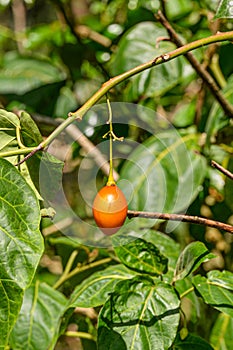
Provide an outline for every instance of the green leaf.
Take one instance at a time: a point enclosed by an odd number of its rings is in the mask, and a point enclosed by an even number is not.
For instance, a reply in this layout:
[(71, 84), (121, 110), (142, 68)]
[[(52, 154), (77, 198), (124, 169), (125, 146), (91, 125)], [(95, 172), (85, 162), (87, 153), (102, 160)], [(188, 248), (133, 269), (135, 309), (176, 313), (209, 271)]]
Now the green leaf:
[(33, 162), (32, 156), (27, 162), (31, 177), (36, 185), (37, 185), (42, 197), (50, 203), (50, 200), (52, 203), (62, 185), (62, 171), (65, 163), (61, 161), (47, 152), (41, 154), (37, 152), (36, 158)]
[[(144, 229), (136, 230), (137, 229), (129, 231), (131, 235), (124, 236), (129, 240), (126, 241), (131, 241), (139, 238), (143, 238), (144, 240), (153, 244), (159, 248), (160, 253), (168, 258), (168, 272), (163, 276), (163, 280), (167, 282), (171, 282), (174, 276), (174, 272), (177, 260), (180, 253), (180, 245), (167, 235), (161, 232), (153, 230), (148, 229)], [(112, 242), (115, 247), (121, 244), (121, 236), (113, 236)]]
[(131, 272), (122, 265), (113, 265), (115, 266), (110, 266), (104, 270), (96, 272), (86, 279), (79, 285), (75, 289), (71, 296), (70, 301), (69, 307), (94, 307), (99, 306), (104, 304), (108, 298), (110, 293), (112, 293), (117, 283), (122, 280), (127, 280), (133, 276)]
[(188, 2), (185, 0), (173, 0), (172, 2), (168, 1), (166, 4), (166, 9), (168, 18), (174, 20), (181, 18), (188, 15), (189, 13), (193, 11), (193, 4), (192, 2)]
[[(48, 153), (37, 152), (34, 156), (29, 158), (26, 162), (31, 179), (38, 192), (47, 200), (52, 199), (57, 193), (61, 185), (62, 181), (62, 171), (64, 163)], [(38, 145), (43, 139), (41, 134), (36, 124), (30, 115), (25, 112), (21, 113), (20, 121), (21, 131), (23, 139), (25, 146), (30, 147)]]
[[(111, 74), (114, 76), (119, 74), (165, 53), (174, 50), (175, 46), (171, 42), (165, 41), (160, 41), (159, 45), (155, 45), (157, 39), (167, 36), (167, 32), (160, 24), (152, 22), (141, 22), (132, 27), (120, 40), (117, 51), (110, 63)], [(159, 96), (177, 85), (185, 76), (184, 72), (189, 74), (191, 70), (189, 68), (185, 71), (184, 67), (188, 68), (182, 57), (178, 58), (158, 66), (153, 69), (146, 70), (130, 79), (131, 83), (128, 87), (127, 93), (131, 95), (130, 99), (134, 100), (141, 96), (146, 97)]]
[[(9, 152), (18, 148), (18, 144), (16, 138), (16, 128), (20, 126), (20, 122), (18, 116), (11, 112), (5, 111), (7, 110), (0, 109), (0, 148), (1, 152)], [(17, 161), (17, 156), (11, 156), (13, 157), (9, 157), (6, 159), (13, 163), (14, 165)]]
[(221, 272), (222, 271), (212, 270), (214, 271), (210, 271), (207, 276), (209, 281), (217, 286), (218, 285), (222, 287), (220, 288), (224, 288), (233, 291), (233, 273), (225, 270)]
[[(24, 112), (22, 112), (20, 116), (20, 136), (22, 139), (23, 144), (27, 147), (31, 147), (36, 146), (41, 142), (43, 141), (43, 138), (36, 124), (32, 118), (28, 113)], [(28, 183), (31, 187), (39, 200), (43, 200), (38, 191), (39, 189), (38, 185), (36, 188), (36, 183), (35, 178), (32, 178), (30, 174), (35, 175), (35, 163), (36, 163), (39, 156), (36, 153), (32, 159), (28, 161), (23, 163), (21, 166), (21, 173), (25, 178)]]
[(69, 87), (65, 86), (62, 88), (61, 88), (59, 96), (57, 100), (55, 108), (54, 115), (58, 117), (63, 117), (66, 115), (71, 111), (76, 109), (77, 107), (77, 99), (75, 94), (74, 93)]
[(193, 242), (188, 245), (185, 248), (180, 255), (177, 262), (175, 271), (174, 276), (174, 281), (185, 278), (186, 277), (193, 272), (204, 262), (216, 257), (214, 254), (210, 253), (203, 243), (201, 242)]
[[(201, 189), (201, 185), (204, 179), (206, 171), (206, 163), (205, 158), (193, 151), (198, 148), (196, 135), (192, 134), (181, 137), (175, 130), (169, 130), (157, 134), (156, 137), (152, 136), (134, 150), (130, 157), (130, 162), (125, 162), (121, 172), (121, 178), (126, 179), (121, 187), (129, 203), (129, 209), (146, 211), (167, 212), (171, 213), (184, 211), (194, 199)], [(131, 193), (134, 194), (131, 200)], [(132, 185), (128, 186), (128, 181)]]
[(10, 135), (6, 132), (4, 131), (0, 131), (0, 150), (2, 150), (6, 147), (10, 145), (16, 138), (14, 135)]
[(29, 286), (34, 276), (35, 272), (43, 251), (43, 239), (39, 230), (40, 220), (40, 210), (38, 202), (33, 192), (24, 179), (14, 166), (4, 159), (0, 159), (0, 211), (1, 215), (0, 230), (0, 250), (2, 253), (0, 256), (0, 276), (1, 286), (0, 290), (1, 308), (1, 322), (5, 325), (0, 328), (0, 347), (6, 343), (10, 331), (17, 317), (21, 304), (23, 295), (22, 291)]
[(16, 321), (20, 310), (23, 298), (23, 290), (19, 287), (17, 283), (12, 280), (2, 279), (1, 276), (1, 269), (0, 272), (0, 297), (1, 301), (0, 306), (0, 316), (1, 314), (0, 323), (0, 349), (4, 349), (8, 343), (8, 338), (12, 329), (12, 328)]
[(180, 245), (167, 235), (161, 232), (146, 229), (144, 234), (143, 230), (140, 230), (139, 235), (148, 242), (150, 242), (159, 247), (160, 253), (164, 255), (168, 258), (168, 272), (163, 276), (163, 280), (169, 283), (171, 282), (174, 276), (174, 272), (177, 260), (180, 253)]
[[(142, 273), (158, 276), (166, 273), (168, 268), (168, 259), (164, 255), (160, 253), (159, 249), (152, 243), (151, 243), (139, 238), (135, 240), (133, 236), (132, 241), (127, 243), (129, 237), (127, 237), (127, 241), (125, 243), (123, 236), (121, 240), (121, 245), (116, 246), (115, 249), (116, 254), (122, 263), (129, 268), (139, 273)], [(122, 237), (117, 236), (117, 240)]]
[(221, 272), (217, 271), (212, 271), (207, 274), (207, 278), (198, 275), (193, 278), (193, 283), (196, 289), (206, 303), (210, 305), (218, 310), (227, 314), (231, 317), (233, 317), (233, 304), (232, 300), (233, 290), (233, 273), (226, 271)]
[[(22, 112), (20, 116), (20, 135), (22, 139), (23, 144), (28, 147), (38, 146), (43, 140), (43, 138), (36, 124), (30, 115), (26, 112)], [(41, 200), (39, 180), (40, 177), (39, 170), (41, 155), (37, 153), (27, 161), (21, 165), (21, 172), (35, 193), (38, 199)], [(46, 158), (49, 156), (45, 153), (44, 157)]]
[(210, 337), (210, 341), (214, 348), (214, 349), (223, 350), (230, 349), (232, 348), (233, 340), (233, 318), (226, 314), (220, 313), (212, 329)]
[(44, 283), (40, 285), (38, 281), (32, 286), (26, 290), (21, 310), (17, 321), (10, 337), (10, 344), (13, 350), (35, 350), (48, 349), (50, 345), (56, 341), (59, 335), (59, 327), (61, 322), (61, 318), (66, 310), (67, 302), (66, 298), (62, 294), (46, 284)]
[(63, 72), (54, 65), (51, 64), (47, 61), (32, 58), (20, 57), (10, 54), (12, 55), (5, 55), (5, 60), (3, 68), (0, 72), (0, 94), (15, 94), (22, 95), (32, 90), (40, 87), (46, 85), (65, 80), (66, 76), (64, 72)]
[(98, 334), (98, 350), (104, 350), (111, 349), (134, 350), (138, 349), (143, 350), (147, 349), (160, 350), (165, 350), (169, 348), (173, 342), (176, 335), (179, 319), (179, 310), (180, 302), (173, 288), (168, 284), (161, 282), (156, 284), (149, 278), (139, 276), (130, 280), (119, 282), (116, 286), (115, 290), (103, 307), (99, 315)]
[(198, 336), (189, 334), (183, 341), (180, 337), (177, 337), (177, 338), (173, 346), (172, 345), (172, 350), (214, 350), (210, 344), (208, 343), (203, 339)]
[(46, 152), (47, 153), (37, 152), (34, 157), (29, 158), (26, 162), (29, 172), (31, 178), (37, 190), (45, 201), (51, 201), (51, 203), (58, 192), (62, 184), (62, 173), (64, 162), (63, 162)]
[(1, 222), (0, 226), (1, 244), (1, 252), (7, 252), (7, 254), (2, 255), (0, 263), (1, 265), (1, 279), (11, 279), (18, 283), (21, 288), (26, 288), (31, 282), (43, 250), (43, 239), (39, 229), (40, 221), (40, 210), (38, 202), (33, 192), (24, 179), (13, 165), (4, 159), (0, 159), (0, 198)]
[(196, 111), (196, 101), (195, 99), (191, 101), (182, 101), (176, 108), (173, 115), (172, 120), (172, 124), (176, 127), (181, 128), (186, 127), (193, 124), (194, 122), (195, 115)]
[(51, 49), (55, 47), (60, 46), (64, 49), (64, 43), (77, 43), (69, 28), (64, 28), (59, 21), (53, 21), (50, 23), (43, 23), (39, 24), (38, 22), (36, 26), (27, 27), (27, 39), (25, 45), (26, 49), (34, 53), (36, 50), (43, 51), (43, 47), (46, 47), (46, 53), (49, 45), (51, 45)]
[(233, 18), (233, 4), (231, 0), (221, 0), (217, 9), (217, 11), (215, 15), (214, 19), (221, 18)]
[(140, 234), (140, 238), (141, 237), (148, 242), (150, 242), (159, 247), (160, 252), (165, 255), (168, 259), (168, 268), (173, 270), (174, 272), (175, 265), (179, 255), (180, 251), (180, 245), (173, 239), (167, 235), (161, 232), (153, 230), (150, 230), (146, 229), (145, 231), (141, 230), (139, 234)]
[(24, 145), (28, 147), (36, 146), (43, 141), (43, 138), (36, 124), (32, 118), (28, 113), (24, 112), (22, 112), (20, 116), (20, 122), (21, 132), (23, 140)]
[(6, 111), (7, 110), (1, 109), (0, 110), (0, 130), (9, 129), (15, 129), (18, 125), (19, 127), (20, 123), (19, 119), (14, 113)]

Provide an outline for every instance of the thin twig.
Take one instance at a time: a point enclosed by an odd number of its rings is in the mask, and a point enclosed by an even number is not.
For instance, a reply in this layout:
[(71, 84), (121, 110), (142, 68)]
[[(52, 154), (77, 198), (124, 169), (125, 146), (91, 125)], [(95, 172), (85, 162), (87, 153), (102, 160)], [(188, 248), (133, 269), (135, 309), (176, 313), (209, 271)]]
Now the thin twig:
[(150, 219), (157, 219), (173, 221), (180, 221), (187, 222), (195, 224), (208, 226), (223, 230), (228, 232), (233, 233), (233, 226), (231, 225), (201, 217), (181, 214), (170, 214), (166, 213), (150, 212), (134, 211), (128, 210), (128, 217), (131, 218), (138, 217)]
[[(232, 118), (233, 116), (233, 106), (227, 101), (212, 77), (203, 66), (202, 66), (191, 52), (188, 52), (183, 55), (186, 57), (198, 74), (205, 82), (216, 99), (219, 103), (226, 114), (227, 115)], [(170, 36), (172, 41), (178, 46), (176, 47), (181, 47), (185, 46), (181, 39), (180, 39), (178, 35), (170, 24), (162, 13), (161, 11), (158, 11), (157, 17), (158, 19), (161, 23), (167, 30)]]
[(77, 34), (74, 29), (74, 20), (72, 17), (72, 15), (70, 7), (67, 3), (65, 7), (62, 2), (62, 1), (55, 0), (51, 0), (54, 5), (62, 16), (63, 16), (64, 20), (64, 21), (68, 26), (70, 28), (71, 32), (78, 41), (80, 44), (80, 38)]
[(212, 166), (217, 169), (232, 180), (233, 180), (233, 173), (232, 173), (228, 170), (226, 169), (216, 162), (212, 160), (211, 163)]
[(80, 39), (85, 39), (87, 38), (107, 48), (111, 46), (112, 45), (112, 41), (108, 38), (101, 34), (91, 29), (87, 26), (86, 25), (76, 24), (75, 18), (73, 18), (72, 10), (66, 5), (68, 4), (64, 5), (61, 1), (53, 0), (53, 2), (59, 12), (63, 17), (65, 22), (68, 26), (70, 29), (72, 33), (77, 39), (80, 43)]
[(78, 25), (74, 27), (74, 31), (76, 34), (78, 36), (83, 39), (87, 39), (87, 38), (107, 48), (108, 48), (112, 45), (112, 41), (108, 38), (101, 34), (89, 28), (88, 26), (84, 25)]
[[(19, 166), (20, 165), (24, 162), (26, 161), (35, 154), (39, 151), (43, 150), (45, 148), (41, 145), (43, 144), (40, 144), (36, 147), (28, 154), (21, 160), (16, 164), (15, 165), (15, 166)], [(28, 150), (24, 148), (23, 148), (22, 150)]]

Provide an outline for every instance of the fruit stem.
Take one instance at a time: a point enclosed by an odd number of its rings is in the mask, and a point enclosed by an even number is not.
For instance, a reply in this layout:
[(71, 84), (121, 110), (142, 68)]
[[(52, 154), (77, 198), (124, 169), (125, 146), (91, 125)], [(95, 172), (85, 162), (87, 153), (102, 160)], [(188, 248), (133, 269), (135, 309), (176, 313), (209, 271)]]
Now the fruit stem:
[(109, 118), (107, 123), (109, 124), (109, 148), (110, 166), (109, 173), (108, 177), (107, 186), (113, 186), (116, 184), (113, 175), (113, 135), (114, 137), (112, 122), (112, 111), (109, 99), (107, 97), (107, 104), (108, 108)]

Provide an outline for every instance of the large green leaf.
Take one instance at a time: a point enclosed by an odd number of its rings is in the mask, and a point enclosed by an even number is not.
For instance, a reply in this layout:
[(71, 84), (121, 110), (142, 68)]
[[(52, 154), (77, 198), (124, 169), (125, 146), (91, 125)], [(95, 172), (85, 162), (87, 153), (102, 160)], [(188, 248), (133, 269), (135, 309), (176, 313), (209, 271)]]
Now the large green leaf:
[(1, 270), (0, 272), (0, 300), (1, 298), (0, 307), (0, 349), (4, 349), (8, 343), (8, 338), (10, 334), (12, 328), (15, 323), (17, 318), (20, 311), (21, 306), (23, 298), (23, 290), (19, 287), (17, 283), (12, 280), (2, 279), (1, 276)]
[(160, 252), (168, 258), (168, 271), (165, 276), (163, 276), (164, 281), (171, 282), (173, 278), (176, 264), (180, 251), (180, 247), (178, 243), (173, 240), (172, 238), (165, 234), (154, 230), (150, 230), (146, 229), (147, 230), (140, 230), (139, 235), (148, 242), (150, 242), (159, 247)]
[(162, 282), (156, 284), (149, 278), (139, 276), (130, 280), (119, 282), (116, 286), (115, 290), (111, 295), (109, 299), (103, 307), (99, 316), (98, 333), (98, 340), (99, 350), (105, 350), (110, 349), (115, 350), (119, 349), (124, 350), (149, 350), (165, 350), (170, 347), (175, 338), (179, 321), (179, 310), (180, 302), (175, 292), (171, 286)]
[(177, 262), (175, 271), (174, 275), (174, 279), (175, 281), (184, 278), (193, 272), (204, 262), (216, 257), (214, 254), (210, 253), (203, 243), (201, 242), (193, 242), (188, 245), (185, 248), (180, 255)]
[(172, 350), (213, 350), (212, 346), (203, 339), (195, 335), (193, 335), (189, 334), (186, 338), (182, 340), (180, 337), (177, 338), (173, 346), (172, 345)]
[[(121, 173), (121, 177), (129, 181), (131, 185), (130, 187), (127, 181), (121, 187), (125, 194), (129, 204), (129, 209), (138, 210), (163, 212), (179, 212), (185, 210), (198, 194), (205, 176), (206, 168), (206, 163), (204, 158), (198, 154), (193, 150), (198, 149), (196, 135), (191, 134), (182, 137), (173, 130), (168, 130), (151, 137), (135, 149), (130, 156), (130, 161), (124, 163)], [(133, 197), (130, 201), (131, 193), (133, 193)]]
[(0, 226), (1, 244), (1, 251), (5, 253), (1, 257), (1, 279), (13, 279), (22, 288), (26, 288), (31, 282), (34, 275), (35, 269), (40, 259), (43, 249), (43, 239), (39, 230), (40, 218), (40, 210), (38, 202), (33, 192), (24, 179), (13, 165), (4, 159), (0, 159), (0, 200), (1, 222)]
[(212, 329), (210, 337), (210, 341), (214, 348), (214, 349), (221, 350), (231, 349), (232, 348), (233, 340), (233, 318), (226, 314), (220, 313)]
[(192, 10), (193, 12), (193, 4), (192, 0), (191, 2), (184, 0), (174, 0), (172, 1), (168, 1), (166, 4), (166, 9), (168, 18), (173, 20), (187, 16)]
[(44, 283), (40, 285), (38, 281), (32, 286), (26, 290), (21, 310), (17, 321), (10, 337), (10, 345), (13, 350), (36, 350), (49, 349), (50, 345), (56, 341), (59, 335), (59, 328), (61, 321), (61, 319), (66, 309), (67, 301), (65, 297), (59, 292)]
[(0, 94), (23, 94), (39, 87), (45, 85), (57, 82), (63, 81), (66, 77), (64, 73), (54, 65), (53, 65), (47, 61), (31, 58), (26, 58), (9, 55), (5, 56), (5, 60), (3, 68), (0, 72)]
[(16, 319), (21, 305), (23, 295), (22, 291), (29, 286), (32, 280), (43, 251), (43, 239), (39, 230), (40, 218), (40, 209), (36, 198), (33, 192), (24, 179), (13, 165), (4, 159), (0, 159), (0, 212), (1, 216), (0, 225), (0, 280), (1, 284), (0, 293), (1, 304), (0, 309), (1, 316), (0, 339), (0, 347), (6, 343), (10, 331)]
[(31, 178), (37, 187), (38, 185), (38, 190), (42, 196), (46, 203), (48, 200), (48, 204), (53, 201), (56, 196), (62, 185), (62, 172), (64, 164), (65, 163), (50, 154), (46, 152), (47, 153), (38, 153), (33, 161), (32, 156), (27, 162)]
[(141, 237), (148, 242), (150, 242), (159, 247), (160, 252), (165, 255), (168, 259), (168, 268), (173, 270), (174, 272), (175, 265), (179, 255), (180, 251), (180, 245), (173, 239), (167, 235), (163, 233), (158, 231), (145, 229), (146, 230), (142, 230), (138, 233), (137, 234)]
[[(120, 40), (116, 54), (114, 55), (110, 65), (112, 76), (119, 74), (165, 53), (175, 49), (175, 45), (170, 42), (162, 41), (156, 46), (156, 40), (167, 35), (166, 31), (160, 24), (152, 22), (142, 22), (137, 24), (126, 33)], [(187, 66), (183, 58), (181, 57), (154, 68), (145, 71), (131, 78), (131, 83), (127, 92), (131, 95), (131, 100), (137, 99), (140, 95), (147, 96), (158, 96), (176, 86), (184, 77), (184, 72), (190, 72), (190, 68), (186, 70)]]
[[(124, 244), (124, 239), (121, 240), (121, 245), (116, 246), (115, 249), (116, 254), (123, 264), (129, 268), (135, 271), (140, 273), (144, 273), (156, 276), (158, 276), (166, 273), (168, 268), (168, 259), (164, 255), (160, 253), (159, 249), (152, 243), (151, 243), (139, 238), (135, 240), (134, 239), (130, 242)], [(126, 240), (128, 241), (129, 236)], [(119, 237), (116, 238), (119, 239)]]
[(132, 277), (133, 275), (129, 270), (122, 265), (113, 265), (115, 266), (110, 266), (104, 270), (93, 273), (90, 277), (86, 279), (79, 285), (75, 289), (71, 296), (70, 301), (69, 307), (94, 307), (102, 305), (105, 303), (109, 296), (109, 293), (112, 293), (117, 283), (122, 280), (126, 280)]
[(193, 278), (193, 283), (196, 289), (206, 303), (210, 305), (218, 310), (227, 314), (231, 317), (233, 317), (233, 297), (232, 299), (233, 291), (233, 273), (226, 271), (221, 272), (219, 271), (211, 271), (207, 274), (207, 278), (198, 275)]
[(146, 229), (141, 228), (139, 231), (135, 227), (135, 230), (131, 229), (130, 233), (125, 236), (120, 235), (116, 235), (112, 237), (112, 243), (114, 247), (118, 247), (118, 246), (123, 244), (121, 239), (123, 239), (124, 244), (135, 241), (137, 238), (141, 238), (147, 242), (151, 242), (154, 246), (159, 247), (160, 254), (164, 255), (168, 260), (168, 272), (163, 276), (163, 280), (167, 282), (171, 282), (174, 276), (174, 272), (177, 260), (180, 253), (180, 247), (178, 243), (174, 241), (171, 237), (161, 232), (146, 228)]

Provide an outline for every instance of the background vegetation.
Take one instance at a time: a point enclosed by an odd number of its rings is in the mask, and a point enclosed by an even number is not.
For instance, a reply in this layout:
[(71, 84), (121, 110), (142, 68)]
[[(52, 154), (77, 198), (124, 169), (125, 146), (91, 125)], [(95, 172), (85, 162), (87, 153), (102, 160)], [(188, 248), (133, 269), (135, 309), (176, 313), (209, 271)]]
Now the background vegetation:
[[(201, 0), (197, 1), (117, 0), (106, 1), (70, 0), (43, 1), (1, 0), (0, 6), (0, 99), (2, 107), (0, 114), (0, 247), (0, 349), (85, 349), (176, 349), (231, 349), (233, 341), (233, 312), (232, 205), (233, 183), (231, 178), (210, 165), (213, 160), (231, 172), (233, 171), (233, 131), (232, 126), (233, 108), (231, 104), (233, 99), (233, 35), (226, 40), (214, 38), (211, 45), (200, 45), (191, 54), (170, 59), (166, 54), (174, 51), (179, 46), (210, 37), (218, 32), (229, 32), (233, 30), (232, 13), (232, 1)], [(95, 181), (98, 189), (105, 184), (109, 166), (101, 168), (93, 162), (85, 163), (91, 150), (102, 142), (102, 137), (107, 131), (107, 113), (97, 106), (78, 123), (73, 124), (76, 142), (71, 145), (59, 134), (53, 155), (40, 151), (20, 164), (26, 154), (36, 149), (68, 117), (68, 113), (79, 110), (107, 80), (107, 92), (113, 107), (114, 129), (118, 136), (124, 136), (126, 142), (117, 144), (117, 158), (114, 162), (116, 178), (125, 179), (119, 183), (128, 200), (130, 211), (144, 211), (170, 214), (185, 213), (193, 217), (203, 217), (202, 225), (186, 222), (140, 218), (128, 218), (125, 226), (114, 238), (103, 238), (94, 226), (90, 204), (94, 194), (91, 175), (96, 171)], [(66, 211), (56, 214), (41, 197), (50, 198), (60, 180), (69, 204), (79, 221), (67, 215)], [(108, 89), (110, 79), (158, 57), (160, 64), (124, 80)], [(76, 179), (84, 164), (88, 166), (83, 188)], [(104, 149), (100, 146), (94, 160), (102, 164), (102, 156), (108, 157), (108, 148)], [(106, 103), (106, 97), (99, 94), (99, 102)], [(155, 119), (155, 112), (163, 118)]]

